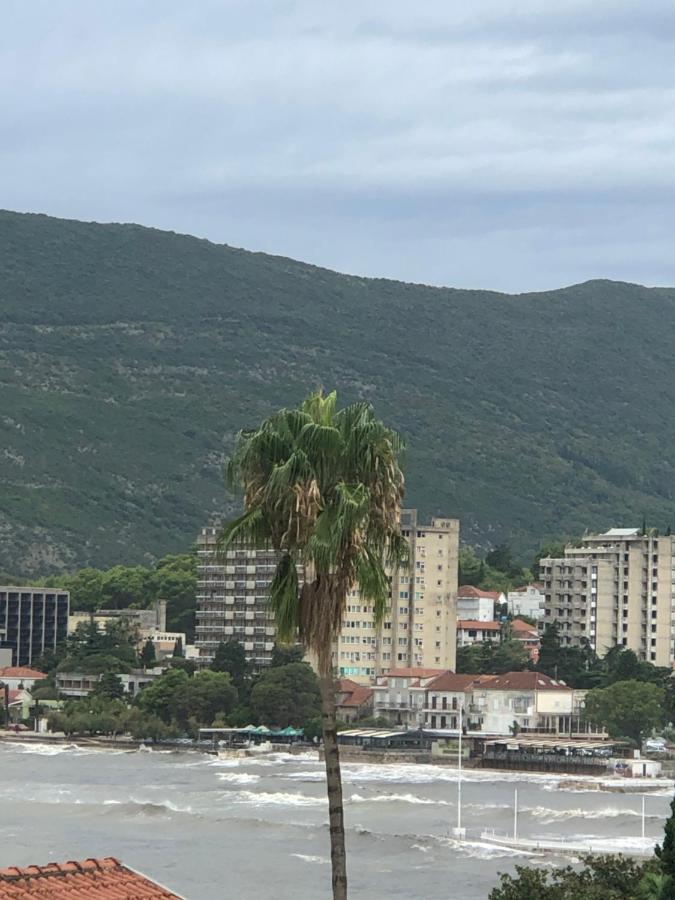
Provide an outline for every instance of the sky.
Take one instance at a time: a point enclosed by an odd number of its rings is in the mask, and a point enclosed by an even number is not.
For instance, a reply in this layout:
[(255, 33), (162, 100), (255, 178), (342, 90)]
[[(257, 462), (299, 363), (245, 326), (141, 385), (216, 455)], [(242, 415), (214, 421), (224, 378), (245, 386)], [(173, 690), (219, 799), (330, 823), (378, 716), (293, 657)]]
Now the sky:
[(0, 20), (0, 207), (87, 220), (134, 222), (291, 257), (345, 272), (452, 286), (521, 292), (554, 288), (596, 277), (675, 286), (675, 2), (666, 0), (340, 0), (2, 0)]

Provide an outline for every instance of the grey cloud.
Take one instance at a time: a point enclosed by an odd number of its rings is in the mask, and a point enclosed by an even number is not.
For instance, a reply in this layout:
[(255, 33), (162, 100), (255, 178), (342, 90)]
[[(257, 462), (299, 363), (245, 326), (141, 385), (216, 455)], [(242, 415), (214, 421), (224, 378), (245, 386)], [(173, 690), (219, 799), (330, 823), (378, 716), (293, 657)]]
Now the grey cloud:
[(121, 0), (92, 4), (83, 0), (11, 0), (0, 37), (0, 77), (15, 88), (0, 98), (0, 187), (3, 206), (89, 219), (137, 221), (294, 257), (353, 272), (467, 286), (528, 290), (599, 276), (654, 282), (675, 281), (669, 246), (674, 220), (671, 185), (675, 184), (675, 80), (671, 63), (675, 38), (675, 6), (662, 0), (647, 5), (629, 0), (580, 0), (459, 3), (431, 0), (413, 7), (402, 0), (363, 0), (358, 4), (321, 4), (311, 0), (242, 2)]

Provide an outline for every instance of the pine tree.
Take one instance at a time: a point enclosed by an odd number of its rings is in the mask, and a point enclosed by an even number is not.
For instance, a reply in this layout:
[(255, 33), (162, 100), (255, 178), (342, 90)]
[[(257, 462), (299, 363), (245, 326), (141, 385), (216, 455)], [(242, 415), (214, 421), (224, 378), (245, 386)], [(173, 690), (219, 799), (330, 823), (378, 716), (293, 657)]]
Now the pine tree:
[(670, 805), (671, 813), (664, 826), (664, 836), (663, 843), (655, 847), (655, 853), (659, 860), (662, 873), (668, 878), (667, 884), (662, 887), (661, 892), (662, 900), (675, 900), (675, 796)]
[(151, 666), (156, 660), (156, 654), (154, 644), (152, 640), (148, 637), (143, 647), (140, 656), (141, 662), (144, 668)]

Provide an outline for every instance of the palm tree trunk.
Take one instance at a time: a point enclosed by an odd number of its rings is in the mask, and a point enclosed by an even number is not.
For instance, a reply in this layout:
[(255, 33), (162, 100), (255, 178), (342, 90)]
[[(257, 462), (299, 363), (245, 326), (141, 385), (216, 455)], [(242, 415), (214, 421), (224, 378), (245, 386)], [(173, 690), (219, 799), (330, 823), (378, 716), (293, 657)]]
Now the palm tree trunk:
[(322, 700), (322, 726), (329, 811), (332, 875), (333, 900), (347, 900), (347, 876), (342, 788), (336, 725), (335, 690), (332, 669), (331, 646), (321, 654), (318, 663)]

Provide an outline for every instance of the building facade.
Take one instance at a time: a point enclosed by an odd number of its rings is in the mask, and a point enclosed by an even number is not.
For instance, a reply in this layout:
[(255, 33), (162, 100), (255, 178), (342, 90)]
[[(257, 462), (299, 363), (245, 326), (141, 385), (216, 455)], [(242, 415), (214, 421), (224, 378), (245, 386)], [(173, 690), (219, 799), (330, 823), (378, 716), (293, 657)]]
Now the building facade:
[(335, 667), (340, 677), (347, 677), (365, 684), (394, 668), (419, 668), (454, 669), (456, 658), (456, 601), (458, 581), (459, 523), (456, 519), (435, 516), (428, 525), (418, 522), (417, 510), (408, 509), (401, 512), (401, 530), (409, 545), (409, 564), (390, 574), (390, 603), (382, 623), (376, 626), (372, 606), (362, 599), (357, 585), (348, 596), (342, 629), (334, 653)]
[(586, 642), (601, 656), (616, 645), (632, 649), (640, 658), (659, 666), (670, 666), (675, 656), (673, 621), (675, 613), (675, 538), (643, 533), (638, 529), (615, 528), (603, 534), (586, 536), (578, 547), (566, 547), (564, 558), (544, 558), (540, 564), (540, 578), (544, 586), (544, 614), (540, 627), (552, 622), (558, 623), (562, 645), (579, 646)]
[(427, 685), (443, 674), (448, 674), (439, 669), (416, 667), (392, 668), (387, 674), (378, 676), (373, 687), (373, 712), (376, 717), (387, 719), (391, 724), (413, 729), (421, 727), (424, 723), (425, 700)]
[(271, 549), (255, 549), (241, 545), (227, 550), (221, 560), (216, 556), (217, 527), (203, 528), (197, 542), (198, 566), (196, 626), (195, 644), (199, 654), (198, 660), (203, 666), (211, 663), (219, 643), (235, 640), (243, 645), (247, 658), (254, 668), (259, 670), (270, 665), (276, 632), (274, 620), (268, 605), (269, 589), (276, 567), (277, 556)]
[(457, 623), (457, 646), (459, 647), (486, 642), (500, 643), (501, 639), (501, 632), (502, 626), (500, 622), (492, 621), (480, 621), (459, 619)]
[(69, 592), (51, 588), (22, 586), (0, 586), (0, 647), (12, 649), (12, 666), (31, 666), (47, 651), (54, 651), (57, 645), (67, 637), (70, 600)]
[(505, 602), (505, 595), (498, 591), (485, 591), (470, 585), (466, 585), (458, 587), (457, 598), (457, 619), (487, 622), (495, 620), (495, 604)]
[(544, 609), (544, 596), (543, 585), (540, 583), (532, 583), (508, 592), (507, 597), (507, 602), (508, 612), (512, 617), (524, 616), (538, 620), (543, 617)]

